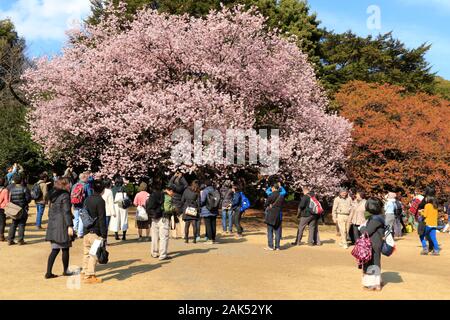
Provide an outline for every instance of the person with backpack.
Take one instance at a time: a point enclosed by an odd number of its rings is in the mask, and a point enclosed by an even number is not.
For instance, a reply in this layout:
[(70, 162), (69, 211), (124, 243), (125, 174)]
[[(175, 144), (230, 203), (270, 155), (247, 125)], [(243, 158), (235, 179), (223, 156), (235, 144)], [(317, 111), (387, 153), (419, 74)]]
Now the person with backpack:
[(333, 204), (332, 214), (333, 222), (338, 224), (341, 240), (339, 245), (347, 249), (348, 245), (347, 239), (348, 233), (347, 224), (348, 226), (348, 220), (352, 206), (352, 199), (348, 196), (348, 192), (346, 188), (341, 188), (338, 196), (334, 199)]
[(200, 215), (204, 220), (206, 232), (206, 236), (208, 240), (206, 244), (212, 244), (216, 243), (216, 221), (218, 213), (221, 200), (220, 193), (214, 188), (211, 180), (207, 179), (205, 182), (205, 187), (200, 193)]
[(232, 233), (232, 227), (233, 223), (232, 216), (232, 206), (233, 192), (231, 188), (232, 186), (231, 181), (227, 180), (220, 189), (221, 199), (221, 204), (222, 220), (222, 224), (223, 232), (227, 234)]
[(233, 220), (233, 224), (235, 225), (237, 233), (237, 238), (242, 238), (243, 229), (241, 225), (241, 220), (244, 210), (242, 210), (242, 203), (243, 203), (241, 187), (237, 184), (232, 185), (233, 197), (232, 202)]
[[(138, 193), (135, 196), (133, 203), (137, 208), (136, 213), (136, 224), (138, 231), (139, 238), (138, 241), (145, 241), (146, 238), (149, 242), (151, 240), (150, 235), (150, 229), (152, 221), (150, 217), (142, 212), (146, 211), (145, 210), (147, 201), (151, 195), (147, 191), (148, 187), (147, 183), (141, 182), (138, 189)], [(143, 229), (147, 233), (145, 238), (142, 237)], [(147, 220), (144, 219), (147, 218)]]
[(311, 191), (309, 187), (305, 186), (302, 189), (303, 195), (299, 203), (297, 214), (299, 221), (298, 232), (296, 242), (297, 245), (301, 245), (301, 242), (305, 228), (308, 226), (309, 230), (308, 241), (308, 245), (311, 246), (320, 245), (320, 242), (318, 240), (318, 224), (319, 216), (318, 212), (313, 214), (311, 210), (311, 205), (312, 197), (315, 197), (315, 194)]
[(151, 256), (160, 260), (164, 260), (168, 259), (168, 252), (170, 220), (167, 216), (164, 215), (164, 204), (165, 196), (161, 189), (161, 183), (158, 181), (154, 181), (153, 183), (151, 192), (146, 204), (146, 208), (148, 215), (151, 220), (151, 235), (152, 239), (151, 248)]
[(183, 218), (183, 204), (181, 200), (182, 196), (188, 185), (187, 181), (183, 175), (180, 171), (176, 171), (169, 181), (168, 186), (173, 192), (172, 202), (175, 209), (175, 213), (172, 217), (173, 222), (174, 238), (184, 237), (185, 225)]
[(31, 195), (36, 204), (36, 208), (37, 212), (36, 217), (36, 230), (42, 229), (42, 218), (44, 214), (46, 205), (48, 201), (48, 185), (49, 185), (47, 172), (43, 172), (40, 176), (39, 180), (33, 187), (31, 191)]
[(52, 273), (52, 269), (56, 258), (61, 250), (62, 251), (63, 271), (63, 276), (68, 276), (72, 275), (69, 271), (69, 248), (71, 247), (74, 234), (71, 208), (70, 193), (70, 181), (66, 178), (60, 178), (55, 183), (54, 187), (49, 194), (50, 205), (48, 215), (49, 217), (45, 240), (51, 242), (51, 252), (48, 258), (47, 269), (45, 276), (46, 279), (56, 278), (57, 276)]
[(114, 213), (110, 221), (109, 230), (115, 233), (115, 240), (120, 240), (119, 236), (119, 232), (122, 231), (122, 241), (126, 241), (126, 235), (128, 228), (128, 207), (132, 204), (124, 188), (124, 180), (121, 176), (115, 178), (115, 184), (112, 190), (114, 202)]
[(10, 198), (8, 189), (6, 187), (6, 179), (4, 178), (0, 178), (0, 242), (4, 242), (5, 238), (4, 234), (6, 225), (6, 219), (5, 208)]
[(365, 225), (366, 221), (365, 215), (366, 209), (365, 210), (366, 204), (366, 199), (365, 192), (359, 190), (356, 194), (355, 199), (352, 203), (350, 214), (348, 220), (347, 229), (352, 230), (353, 234), (353, 238), (355, 242), (360, 238), (361, 234), (359, 230), (359, 226)]
[[(193, 228), (193, 236), (194, 238), (193, 243), (197, 242), (196, 236), (197, 232), (197, 223), (196, 223), (199, 218), (199, 209), (200, 191), (200, 187), (198, 181), (194, 180), (189, 187), (185, 189), (181, 199), (183, 216), (183, 220), (185, 223), (184, 243), (189, 243), (189, 229), (191, 224)], [(172, 201), (174, 199), (172, 196)]]
[[(438, 215), (439, 217), (438, 208), (438, 204), (436, 198), (428, 196), (426, 201), (427, 201), (423, 211), (421, 211), (421, 219), (423, 219), (424, 226), (424, 230), (420, 235), (420, 239), (423, 249), (421, 253), (423, 255), (427, 255), (431, 251), (431, 255), (437, 256), (440, 254), (440, 250), (436, 235), (436, 231), (438, 226)], [(427, 239), (429, 244), (429, 247), (427, 247)]]
[(89, 196), (89, 189), (86, 185), (89, 177), (88, 178), (88, 173), (84, 172), (80, 174), (80, 180), (73, 185), (71, 192), (71, 202), (74, 208), (74, 219), (73, 223), (75, 232), (78, 238), (82, 238), (84, 234), (83, 233), (83, 223), (80, 217), (80, 212), (83, 207), (85, 199)]
[(10, 202), (20, 207), (21, 207), (22, 211), (18, 219), (13, 219), (9, 230), (8, 237), (8, 245), (13, 245), (17, 244), (14, 241), (17, 228), (18, 228), (18, 245), (24, 245), (26, 244), (24, 240), (26, 223), (28, 218), (28, 214), (29, 204), (31, 201), (31, 197), (30, 190), (22, 185), (23, 180), (20, 175), (15, 175), (13, 179), (13, 183), (7, 187), (10, 197)]
[(88, 224), (84, 223), (83, 252), (83, 266), (81, 272), (82, 275), (84, 275), (83, 282), (89, 284), (101, 283), (103, 281), (96, 277), (95, 270), (97, 262), (97, 255), (90, 255), (90, 251), (96, 240), (100, 240), (104, 242), (107, 240), (106, 215), (106, 209), (105, 202), (102, 197), (102, 194), (104, 190), (104, 184), (102, 180), (94, 180), (93, 185), (93, 194), (86, 198), (84, 212), (89, 216), (84, 218)]
[[(280, 250), (280, 243), (282, 235), (282, 207), (284, 203), (284, 196), (281, 192), (281, 185), (275, 182), (271, 188), (270, 194), (266, 200), (265, 205), (265, 222), (267, 225), (267, 234), (268, 246), (264, 249), (271, 251), (276, 250)], [(273, 236), (275, 233), (275, 246), (274, 248)]]
[(370, 198), (366, 202), (366, 211), (365, 215), (367, 222), (365, 225), (360, 226), (360, 231), (363, 235), (367, 235), (369, 237), (371, 244), (371, 259), (362, 266), (363, 272), (362, 281), (363, 289), (371, 291), (379, 291), (382, 289), (381, 268), (381, 255), (383, 243), (383, 239), (385, 234), (385, 222), (382, 216), (383, 210), (383, 204), (380, 199)]

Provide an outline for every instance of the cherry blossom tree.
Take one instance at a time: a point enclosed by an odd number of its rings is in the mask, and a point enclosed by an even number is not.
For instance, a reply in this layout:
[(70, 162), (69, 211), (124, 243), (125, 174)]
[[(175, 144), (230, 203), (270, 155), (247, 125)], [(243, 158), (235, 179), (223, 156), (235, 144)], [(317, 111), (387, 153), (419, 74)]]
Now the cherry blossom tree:
[[(226, 129), (276, 128), (280, 130), (280, 172), (296, 187), (307, 184), (326, 194), (333, 193), (343, 178), (341, 167), (345, 161), (345, 150), (350, 141), (351, 124), (343, 118), (325, 113), (328, 101), (317, 81), (312, 67), (296, 45), (295, 38), (287, 39), (265, 29), (265, 19), (254, 10), (244, 11), (242, 6), (211, 13), (204, 18), (161, 14), (149, 9), (139, 11), (131, 22), (121, 20), (119, 11), (108, 15), (96, 26), (85, 25), (69, 34), (73, 39), (60, 56), (38, 60), (35, 67), (25, 73), (27, 98), (32, 102), (33, 111), (29, 120), (35, 140), (42, 144), (48, 157), (70, 159), (75, 163), (91, 165), (95, 161), (99, 164), (101, 173), (111, 175), (118, 173), (139, 176), (154, 168), (162, 166), (173, 168), (169, 155), (173, 146), (172, 131), (184, 127), (192, 133), (195, 121), (202, 121), (203, 128)], [(218, 164), (212, 166), (219, 175), (228, 175), (240, 168), (245, 168), (245, 164), (227, 166)], [(197, 170), (199, 165), (181, 165), (182, 170)], [(121, 7), (110, 10), (125, 10)]]

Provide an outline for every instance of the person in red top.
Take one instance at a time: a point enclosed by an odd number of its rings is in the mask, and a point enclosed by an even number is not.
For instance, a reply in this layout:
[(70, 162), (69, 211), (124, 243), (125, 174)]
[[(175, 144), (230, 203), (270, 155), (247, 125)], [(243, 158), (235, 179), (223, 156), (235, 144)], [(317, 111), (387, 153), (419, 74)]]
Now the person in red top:
[(6, 217), (4, 209), (6, 205), (9, 201), (9, 192), (6, 187), (5, 184), (6, 184), (6, 180), (4, 178), (0, 178), (0, 242), (4, 242), (5, 240), (4, 234), (6, 223)]

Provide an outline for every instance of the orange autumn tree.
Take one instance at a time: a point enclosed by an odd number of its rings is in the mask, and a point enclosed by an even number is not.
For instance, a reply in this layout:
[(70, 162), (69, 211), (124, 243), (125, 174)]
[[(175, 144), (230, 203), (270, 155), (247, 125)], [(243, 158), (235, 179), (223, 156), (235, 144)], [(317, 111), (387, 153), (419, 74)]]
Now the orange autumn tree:
[(419, 93), (412, 95), (408, 94), (400, 87), (392, 85), (371, 84), (359, 81), (347, 83), (334, 97), (341, 108), (341, 115), (354, 122), (353, 136), (353, 144), (348, 165), (348, 177), (356, 186), (368, 192), (376, 193), (388, 190), (400, 190), (408, 194), (412, 194), (415, 188), (423, 189), (426, 185), (434, 184), (438, 192), (442, 196), (450, 194), (450, 101), (423, 93)]

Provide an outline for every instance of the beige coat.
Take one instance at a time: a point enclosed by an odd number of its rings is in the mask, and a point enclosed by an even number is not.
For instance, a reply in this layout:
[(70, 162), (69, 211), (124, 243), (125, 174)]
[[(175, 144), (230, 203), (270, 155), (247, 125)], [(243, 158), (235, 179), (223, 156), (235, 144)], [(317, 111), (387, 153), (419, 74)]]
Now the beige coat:
[(365, 214), (364, 216), (365, 210), (366, 201), (367, 200), (363, 199), (359, 201), (357, 200), (353, 201), (352, 205), (348, 222), (349, 224), (358, 225), (363, 225), (366, 223)]
[(337, 215), (349, 215), (351, 210), (352, 204), (352, 200), (349, 196), (344, 199), (339, 196), (334, 199), (332, 213), (333, 219), (335, 220), (337, 219)]

